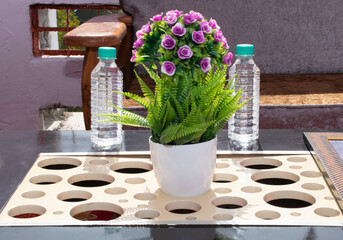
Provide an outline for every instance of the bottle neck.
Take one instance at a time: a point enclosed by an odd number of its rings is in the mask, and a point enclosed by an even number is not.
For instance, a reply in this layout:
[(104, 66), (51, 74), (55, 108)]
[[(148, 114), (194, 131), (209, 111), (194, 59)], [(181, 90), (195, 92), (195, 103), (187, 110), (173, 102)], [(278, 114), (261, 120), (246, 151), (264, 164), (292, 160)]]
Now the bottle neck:
[(98, 58), (99, 59), (99, 63), (103, 65), (108, 66), (114, 65), (116, 66), (115, 60), (117, 59), (115, 58), (110, 59)]
[(243, 56), (237, 56), (237, 61), (239, 61), (241, 63), (248, 63), (246, 64), (250, 63), (254, 63), (253, 56), (247, 56), (249, 57)]

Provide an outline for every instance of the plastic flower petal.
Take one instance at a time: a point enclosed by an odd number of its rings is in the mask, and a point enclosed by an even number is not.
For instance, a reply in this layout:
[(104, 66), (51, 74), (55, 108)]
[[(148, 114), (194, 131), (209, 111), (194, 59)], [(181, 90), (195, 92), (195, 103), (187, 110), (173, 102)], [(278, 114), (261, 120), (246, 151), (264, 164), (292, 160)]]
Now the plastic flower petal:
[(163, 61), (161, 68), (161, 72), (167, 74), (169, 76), (173, 76), (175, 73), (176, 68), (174, 63), (169, 61), (165, 61), (164, 63)]
[(192, 9), (190, 12), (190, 14), (192, 14), (194, 18), (198, 21), (202, 20), (203, 19), (204, 19), (203, 15), (201, 13), (193, 11)]
[(212, 66), (211, 63), (211, 58), (209, 57), (202, 59), (199, 64), (200, 64), (201, 68), (204, 71), (202, 72), (206, 72), (210, 70)]
[(168, 15), (163, 18), (163, 22), (164, 21), (169, 25), (174, 25), (176, 22), (178, 18), (176, 14), (170, 14)]
[(186, 14), (182, 17), (184, 18), (184, 23), (187, 25), (189, 25), (197, 21), (192, 14)]
[(169, 35), (165, 35), (161, 43), (162, 47), (166, 49), (170, 50), (174, 48), (176, 44), (176, 41)]
[(210, 27), (213, 29), (218, 29), (219, 31), (220, 28), (217, 24), (216, 20), (215, 20), (211, 18), (209, 22)]
[(222, 31), (218, 30), (216, 30), (213, 37), (216, 42), (218, 42), (218, 43), (223, 41), (223, 35)]
[(181, 36), (180, 37), (184, 35), (185, 35), (186, 31), (186, 28), (180, 23), (176, 23), (172, 28), (172, 33), (177, 36)]
[(160, 21), (162, 20), (162, 16), (163, 14), (161, 11), (161, 14), (156, 15), (151, 18), (151, 21), (155, 22)]
[(137, 48), (135, 49), (142, 47), (143, 45), (143, 41), (141, 37), (140, 37), (134, 42), (133, 47), (133, 48)]
[(177, 50), (178, 56), (181, 59), (188, 59), (192, 57), (193, 55), (193, 53), (189, 46), (185, 45), (181, 47), (180, 47), (178, 51)]
[(208, 22), (204, 21), (200, 23), (200, 30), (207, 34), (211, 33), (212, 29), (209, 24)]
[(132, 50), (132, 56), (130, 60), (132, 62), (134, 62), (136, 58), (136, 54), (137, 50)]
[(146, 23), (148, 24), (142, 26), (141, 30), (143, 33), (147, 33), (147, 34), (151, 31), (150, 22)]
[(204, 37), (204, 33), (201, 31), (194, 31), (192, 34), (192, 39), (195, 43), (200, 44), (202, 44), (204, 42), (206, 38)]
[(231, 65), (231, 62), (233, 55), (230, 51), (229, 53), (225, 55), (223, 59), (223, 63), (229, 66)]

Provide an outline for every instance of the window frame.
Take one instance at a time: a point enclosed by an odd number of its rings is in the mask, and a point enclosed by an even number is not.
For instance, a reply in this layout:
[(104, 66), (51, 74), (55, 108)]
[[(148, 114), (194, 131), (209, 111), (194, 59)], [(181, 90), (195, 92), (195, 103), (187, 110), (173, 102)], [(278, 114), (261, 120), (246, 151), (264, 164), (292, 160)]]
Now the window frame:
[[(53, 56), (61, 55), (65, 56), (78, 55), (84, 55), (85, 50), (71, 49), (68, 45), (66, 49), (52, 50), (43, 49), (39, 49), (39, 32), (69, 32), (76, 27), (69, 27), (69, 10), (73, 10), (77, 9), (78, 10), (85, 9), (94, 10), (98, 10), (98, 17), (101, 10), (110, 10), (114, 11), (118, 10), (122, 10), (121, 5), (99, 4), (34, 4), (30, 6), (31, 31), (32, 41), (32, 49), (34, 57), (40, 57), (44, 55)], [(66, 18), (67, 26), (65, 27), (40, 27), (39, 24), (38, 10), (40, 9), (44, 9), (67, 10), (67, 20)]]

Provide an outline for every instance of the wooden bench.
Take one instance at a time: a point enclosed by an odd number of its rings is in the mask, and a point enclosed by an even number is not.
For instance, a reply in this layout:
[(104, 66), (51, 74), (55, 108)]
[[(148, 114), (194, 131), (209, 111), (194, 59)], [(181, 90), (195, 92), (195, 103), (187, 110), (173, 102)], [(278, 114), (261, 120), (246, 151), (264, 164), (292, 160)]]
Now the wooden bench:
[(95, 17), (82, 24), (78, 27), (69, 32), (64, 36), (63, 41), (65, 45), (69, 46), (86, 47), (83, 65), (81, 86), (82, 92), (82, 103), (86, 130), (90, 130), (91, 126), (90, 95), (91, 72), (98, 63), (98, 48), (104, 46), (117, 47), (117, 64), (123, 72), (124, 90), (128, 90), (133, 77), (133, 65), (130, 61), (131, 55), (131, 50), (133, 38), (132, 17), (124, 13), (119, 13), (117, 14), (112, 14)]

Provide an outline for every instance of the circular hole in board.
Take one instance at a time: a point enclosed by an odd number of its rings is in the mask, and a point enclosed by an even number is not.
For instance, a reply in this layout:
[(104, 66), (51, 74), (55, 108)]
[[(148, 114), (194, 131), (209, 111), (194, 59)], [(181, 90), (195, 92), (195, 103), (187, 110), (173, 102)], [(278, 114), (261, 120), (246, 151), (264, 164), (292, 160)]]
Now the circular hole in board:
[(296, 217), (301, 216), (301, 213), (295, 212), (291, 212), (290, 214), (291, 216), (295, 216)]
[(303, 166), (296, 165), (292, 165), (288, 167), (291, 169), (301, 169), (302, 167)]
[(189, 214), (194, 213), (200, 210), (201, 209), (201, 205), (198, 203), (193, 201), (181, 200), (180, 201), (176, 201), (168, 203), (165, 207), (166, 210), (172, 213), (179, 214)]
[(68, 180), (69, 183), (75, 186), (84, 187), (98, 187), (107, 185), (113, 182), (114, 182), (115, 179), (111, 175), (99, 173), (81, 173), (83, 174), (78, 174), (71, 177)]
[(87, 200), (91, 198), (92, 196), (92, 194), (90, 192), (78, 190), (73, 190), (69, 191), (63, 192), (59, 194), (58, 194), (57, 198), (60, 200), (67, 202), (79, 202)]
[(131, 162), (122, 162), (116, 163), (111, 166), (111, 170), (112, 170), (119, 173), (128, 174), (138, 174), (148, 172), (152, 170), (153, 169), (152, 164), (144, 162), (137, 161), (133, 161)]
[(103, 202), (95, 202), (93, 203), (81, 204), (71, 209), (70, 214), (72, 217), (78, 220), (85, 221), (107, 221), (115, 219), (121, 216), (124, 212), (124, 210), (119, 206), (114, 204)]
[(264, 196), (264, 201), (271, 205), (278, 207), (285, 208), (302, 208), (307, 207), (313, 205), (316, 201), (314, 197), (309, 194), (303, 192), (293, 191), (276, 191), (268, 194)]
[(157, 198), (157, 195), (153, 193), (149, 193), (148, 192), (144, 193), (138, 193), (134, 195), (134, 198), (140, 200), (153, 200)]
[(215, 187), (214, 192), (222, 194), (224, 194), (232, 192), (233, 191), (229, 188), (216, 188)]
[(158, 211), (149, 209), (145, 209), (147, 210), (141, 210), (137, 212), (136, 212), (135, 216), (138, 218), (143, 219), (154, 219), (160, 216), (160, 213)]
[(229, 183), (237, 180), (238, 178), (238, 177), (232, 174), (224, 173), (217, 173), (215, 174), (214, 174), (213, 178), (213, 182), (218, 183)]
[(92, 160), (91, 160), (87, 163), (94, 165), (105, 165), (109, 164), (109, 161), (108, 160), (100, 159), (94, 159)]
[(259, 187), (255, 186), (244, 186), (246, 187), (242, 187), (241, 190), (242, 191), (248, 193), (255, 193), (260, 192), (263, 190)]
[(280, 217), (281, 216), (280, 213), (276, 212), (277, 211), (267, 210), (263, 210), (256, 212), (255, 216), (261, 219), (266, 220), (274, 220)]
[(29, 191), (24, 193), (23, 192), (22, 197), (27, 198), (33, 199), (35, 198), (39, 198), (45, 196), (45, 192), (41, 191)]
[(105, 193), (113, 195), (118, 195), (123, 194), (127, 192), (127, 189), (120, 187), (112, 187), (114, 188), (109, 188), (105, 190)]
[(139, 184), (144, 183), (147, 181), (143, 178), (129, 178), (125, 179), (125, 182), (131, 184)]
[(57, 175), (46, 174), (44, 175), (39, 175), (31, 178), (29, 181), (34, 184), (43, 185), (47, 185), (54, 184), (58, 182), (62, 181), (62, 177), (61, 177)]
[(319, 172), (313, 171), (303, 171), (305, 172), (301, 172), (300, 175), (305, 177), (314, 178), (320, 177), (323, 175)]
[(340, 212), (338, 210), (331, 208), (324, 207), (320, 208), (316, 208), (314, 212), (318, 215), (324, 217), (335, 217), (340, 215)]
[(316, 183), (306, 183), (302, 185), (302, 188), (309, 190), (315, 190), (313, 191), (317, 190), (321, 190), (325, 188), (323, 185)]
[(64, 213), (63, 211), (54, 211), (53, 214), (56, 215), (60, 215)]
[(304, 162), (308, 160), (304, 157), (290, 157), (286, 159), (289, 161), (292, 162)]
[(216, 163), (216, 168), (228, 168), (230, 165), (226, 163)]
[(81, 165), (81, 161), (77, 159), (73, 158), (70, 158), (62, 157), (60, 158), (51, 158), (40, 161), (38, 164), (39, 167), (50, 170), (65, 170), (75, 168)]
[(218, 221), (223, 220), (232, 220), (233, 218), (234, 217), (230, 214), (216, 214), (212, 216), (213, 220), (220, 220)]
[(243, 160), (241, 163), (242, 166), (247, 168), (260, 170), (267, 169), (271, 169), (276, 168), (282, 165), (282, 162), (276, 159), (272, 158), (248, 158), (250, 159)]
[(212, 200), (212, 205), (216, 206), (217, 208), (228, 209), (234, 209), (241, 208), (247, 205), (247, 201), (244, 199), (239, 197), (229, 196), (222, 196), (224, 197), (219, 197)]
[(259, 183), (269, 185), (285, 185), (292, 184), (300, 180), (299, 176), (290, 172), (276, 171), (262, 171), (256, 173), (251, 176), (251, 179)]
[(46, 212), (46, 209), (44, 207), (37, 205), (23, 205), (11, 209), (9, 210), (8, 215), (15, 218), (25, 218), (25, 219), (29, 218), (33, 218), (38, 217), (42, 215)]

